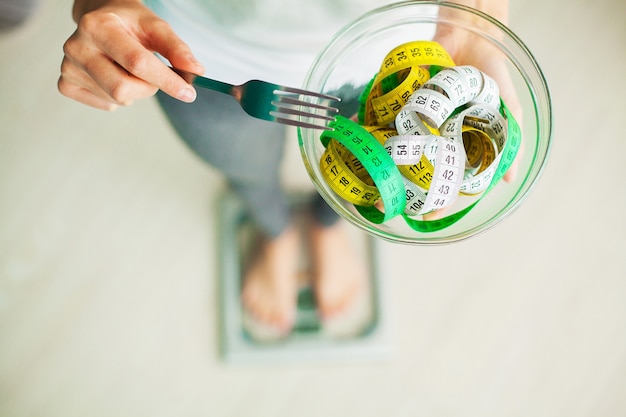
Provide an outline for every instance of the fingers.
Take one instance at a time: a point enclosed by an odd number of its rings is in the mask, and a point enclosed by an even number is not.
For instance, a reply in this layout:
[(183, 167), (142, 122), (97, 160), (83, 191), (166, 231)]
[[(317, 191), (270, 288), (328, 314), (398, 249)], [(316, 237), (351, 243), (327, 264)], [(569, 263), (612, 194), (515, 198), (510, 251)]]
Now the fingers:
[(58, 90), (68, 97), (87, 105), (104, 110), (112, 110), (120, 106), (130, 105), (136, 100), (154, 95), (158, 89), (182, 101), (191, 102), (196, 98), (195, 90), (158, 58), (153, 54), (158, 51), (175, 65), (196, 73), (202, 73), (204, 69), (196, 60), (186, 44), (175, 35), (169, 25), (154, 15), (148, 9), (142, 8), (137, 11), (133, 10), (137, 16), (126, 14), (123, 19), (117, 14), (109, 11), (103, 12), (96, 11), (82, 16), (76, 31), (66, 42), (64, 46), (65, 55), (61, 67), (61, 75), (58, 82)]
[(158, 53), (164, 57), (175, 67), (195, 74), (202, 75), (205, 70), (201, 63), (196, 59), (188, 45), (175, 35), (169, 24), (162, 20), (158, 19), (152, 26), (150, 39), (146, 41), (146, 46), (153, 51)]
[(118, 105), (114, 103), (109, 99), (104, 99), (93, 93), (92, 89), (86, 88), (76, 84), (74, 84), (62, 76), (58, 80), (57, 86), (59, 91), (65, 96), (88, 106), (101, 110), (112, 111), (117, 109)]
[(101, 54), (94, 54), (84, 65), (66, 56), (62, 61), (61, 74), (58, 85), (59, 91), (63, 94), (84, 104), (104, 110), (113, 110), (119, 106), (128, 106), (138, 99), (148, 97), (156, 93), (157, 88), (142, 80), (130, 75), (122, 68)]
[[(100, 61), (87, 70), (94, 79), (99, 80), (105, 91), (118, 101), (122, 102), (129, 97), (142, 92), (141, 84), (146, 83), (153, 86), (171, 96), (183, 101), (188, 102), (195, 100), (196, 95), (195, 90), (169, 68), (137, 39), (129, 33), (117, 15), (110, 13), (107, 19), (103, 19), (99, 24), (106, 35), (97, 39), (95, 43), (105, 56), (109, 58), (119, 66), (120, 70), (109, 72), (111, 68)], [(146, 43), (150, 45), (154, 32), (161, 32), (166, 23), (155, 19), (150, 26)], [(181, 48), (182, 41), (176, 41), (172, 43)]]
[(441, 45), (452, 58), (456, 62), (455, 58), (457, 57), (459, 48), (463, 40), (458, 31), (453, 28), (448, 26), (438, 25), (433, 40)]
[(454, 213), (452, 210), (452, 206), (446, 206), (446, 207), (439, 209), (434, 210), (423, 215), (423, 219), (427, 221), (436, 221), (453, 214)]

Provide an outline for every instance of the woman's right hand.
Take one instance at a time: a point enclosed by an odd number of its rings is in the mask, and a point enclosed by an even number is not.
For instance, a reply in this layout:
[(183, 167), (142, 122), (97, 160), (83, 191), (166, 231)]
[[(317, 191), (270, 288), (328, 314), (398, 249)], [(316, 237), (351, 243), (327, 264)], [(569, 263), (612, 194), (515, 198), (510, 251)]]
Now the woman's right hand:
[(74, 18), (77, 23), (77, 29), (65, 43), (58, 88), (63, 95), (82, 103), (102, 110), (113, 110), (120, 106), (128, 106), (136, 100), (154, 95), (159, 89), (171, 96), (185, 102), (193, 102), (196, 97), (196, 91), (154, 54), (158, 53), (169, 61), (171, 65), (201, 75), (205, 70), (193, 55), (189, 47), (173, 32), (172, 28), (138, 0), (77, 0), (74, 6)]

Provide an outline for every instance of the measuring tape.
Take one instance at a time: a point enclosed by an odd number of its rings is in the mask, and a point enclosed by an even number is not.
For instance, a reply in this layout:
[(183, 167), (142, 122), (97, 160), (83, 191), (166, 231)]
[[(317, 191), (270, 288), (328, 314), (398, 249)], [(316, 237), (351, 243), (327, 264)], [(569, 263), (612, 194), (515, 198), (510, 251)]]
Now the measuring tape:
[[(334, 130), (324, 131), (320, 138), (326, 149), (320, 161), (322, 175), (332, 190), (339, 196), (355, 206), (356, 210), (370, 222), (379, 224), (401, 215), (409, 226), (418, 232), (433, 232), (452, 225), (468, 213), (501, 178), (511, 165), (519, 149), (521, 134), (518, 124), (500, 98), (497, 82), (473, 66), (456, 66), (448, 54), (437, 42), (417, 41), (400, 45), (387, 54), (379, 70), (360, 95), (358, 122), (339, 115), (329, 126)], [(453, 205), (460, 195), (480, 196), (473, 204), (451, 215), (434, 221), (420, 220), (421, 215)]]
[[(445, 122), (442, 131), (442, 135), (455, 138), (464, 142), (468, 142), (467, 146), (472, 155), (467, 161), (469, 166), (476, 169), (470, 169), (466, 171), (460, 191), (466, 194), (476, 194), (485, 190), (493, 177), (501, 158), (506, 139), (506, 135), (504, 130), (506, 123), (504, 119), (496, 109), (478, 104), (470, 107), (452, 117)], [(463, 135), (468, 135), (468, 140), (462, 139)], [(465, 123), (469, 123), (472, 127), (468, 127)]]
[[(400, 173), (397, 167), (382, 145), (377, 141), (372, 133), (353, 121), (342, 116), (337, 116), (335, 121), (330, 124), (333, 130), (324, 131), (320, 138), (324, 146), (328, 149), (328, 145), (334, 140), (342, 145), (359, 160), (377, 188), (385, 210), (382, 212), (370, 204), (364, 205), (354, 204), (360, 213), (369, 220), (379, 224), (403, 213), (405, 205), (404, 192), (404, 184)], [(359, 183), (352, 178), (346, 178), (348, 182), (352, 180), (346, 187), (359, 188)], [(335, 190), (337, 182), (325, 175), (328, 184)], [(339, 188), (342, 197), (346, 192)], [(323, 158), (320, 168), (322, 169), (325, 160)], [(352, 193), (351, 189), (347, 194)]]
[[(454, 66), (453, 60), (441, 45), (432, 41), (417, 41), (403, 44), (395, 48), (386, 55), (380, 70), (373, 79), (368, 89), (366, 100), (361, 104), (365, 107), (360, 112), (362, 125), (385, 125), (394, 121), (395, 117), (406, 103), (412, 94), (430, 78), (429, 71), (423, 67), (428, 66), (436, 66), (447, 67)], [(389, 91), (385, 88), (385, 82), (394, 76), (401, 77), (404, 73), (406, 77)], [(411, 70), (407, 73), (402, 70)]]
[(342, 154), (339, 150), (341, 148), (346, 149), (335, 140), (331, 140), (328, 144), (325, 152), (320, 163), (320, 167), (326, 179), (333, 191), (346, 200), (353, 204), (365, 206), (370, 206), (375, 204), (380, 198), (380, 194), (377, 187), (364, 181), (368, 178), (363, 178), (363, 172), (367, 173), (363, 165), (355, 158), (358, 163), (353, 162), (351, 167), (343, 161)]

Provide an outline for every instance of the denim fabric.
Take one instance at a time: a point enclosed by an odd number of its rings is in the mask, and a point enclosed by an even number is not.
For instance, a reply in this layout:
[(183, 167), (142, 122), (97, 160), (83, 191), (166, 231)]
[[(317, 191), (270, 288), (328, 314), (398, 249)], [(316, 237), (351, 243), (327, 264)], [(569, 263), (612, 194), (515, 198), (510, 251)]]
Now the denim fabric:
[(10, 29), (19, 25), (29, 18), (35, 11), (40, 0), (0, 0), (0, 30)]
[[(204, 89), (198, 89), (198, 96), (195, 102), (190, 104), (184, 103), (172, 98), (161, 92), (157, 94), (158, 101), (173, 126), (181, 138), (201, 159), (223, 173), (229, 185), (239, 196), (249, 209), (249, 215), (266, 234), (275, 237), (286, 228), (290, 220), (289, 199), (282, 187), (279, 172), (284, 153), (285, 127), (279, 124), (260, 120), (248, 116), (233, 98), (224, 94)], [(328, 226), (334, 224), (338, 216), (317, 193), (313, 200), (312, 207), (313, 216), (320, 224)]]

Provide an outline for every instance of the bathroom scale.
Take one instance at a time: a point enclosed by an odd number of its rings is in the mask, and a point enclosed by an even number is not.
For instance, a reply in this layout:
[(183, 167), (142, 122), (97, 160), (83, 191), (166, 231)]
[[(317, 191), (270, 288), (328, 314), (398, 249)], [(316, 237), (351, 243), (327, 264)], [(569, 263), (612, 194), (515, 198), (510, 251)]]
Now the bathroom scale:
[[(250, 315), (242, 307), (240, 299), (243, 272), (258, 243), (259, 233), (249, 219), (243, 205), (236, 195), (229, 191), (224, 191), (218, 201), (219, 245), (218, 302), (219, 306), (220, 350), (221, 356), (227, 363), (252, 364), (284, 362), (379, 360), (390, 359), (392, 352), (391, 337), (385, 288), (381, 279), (384, 263), (380, 256), (380, 241), (354, 226), (350, 228), (351, 243), (364, 254), (363, 258), (368, 262), (369, 280), (367, 289), (351, 313), (340, 319), (323, 322), (317, 315), (314, 294), (310, 283), (303, 279), (299, 286), (295, 324), (291, 333), (283, 337), (268, 336), (254, 322), (249, 320)], [(294, 222), (302, 231), (301, 235), (306, 236), (304, 229), (310, 219), (309, 208), (312, 197), (310, 193), (292, 193), (290, 195)], [(303, 277), (308, 276), (309, 264), (307, 245), (303, 243), (299, 262)]]

